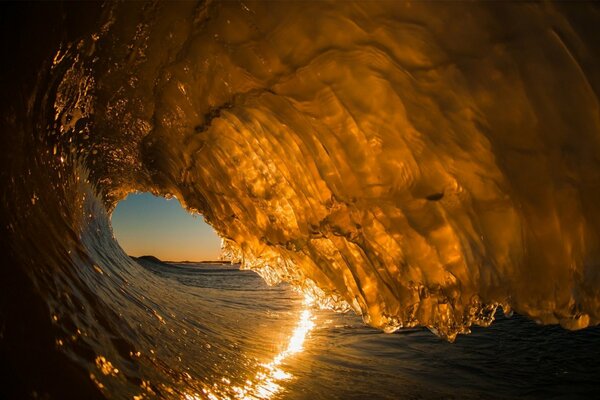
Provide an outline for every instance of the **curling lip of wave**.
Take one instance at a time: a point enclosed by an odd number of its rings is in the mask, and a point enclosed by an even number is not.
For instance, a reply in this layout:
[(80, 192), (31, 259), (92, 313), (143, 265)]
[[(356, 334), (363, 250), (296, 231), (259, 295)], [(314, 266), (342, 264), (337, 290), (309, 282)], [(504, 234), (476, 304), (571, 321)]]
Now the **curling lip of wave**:
[(199, 211), (224, 239), (224, 253), (272, 282), (285, 280), (320, 298), (322, 305), (358, 311), (369, 325), (389, 331), (422, 324), (450, 341), (474, 324), (489, 325), (498, 304), (545, 323), (558, 323), (572, 330), (599, 323), (600, 197), (600, 123), (597, 117), (598, 50), (571, 22), (578, 17), (556, 5), (451, 5), (376, 3), (238, 3), (153, 5), (135, 16), (138, 26), (132, 31), (127, 7), (114, 6), (97, 32), (56, 57), (54, 68), (64, 71), (56, 94), (55, 109), (59, 135), (57, 159), (64, 163), (64, 152), (74, 143), (94, 187), (103, 196), (108, 211), (128, 192), (141, 190), (178, 198), (192, 211)]

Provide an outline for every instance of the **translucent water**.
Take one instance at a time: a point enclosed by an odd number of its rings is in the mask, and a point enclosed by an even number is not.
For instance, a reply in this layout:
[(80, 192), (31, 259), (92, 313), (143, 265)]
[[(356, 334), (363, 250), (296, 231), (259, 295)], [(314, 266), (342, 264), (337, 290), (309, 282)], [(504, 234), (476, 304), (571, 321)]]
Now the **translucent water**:
[[(597, 393), (597, 325), (600, 320), (600, 155), (598, 13), (594, 3), (504, 4), (360, 2), (130, 2), (98, 4), (3, 5), (2, 115), (1, 201), (0, 352), (6, 398), (291, 398), (590, 396)], [(108, 217), (118, 201), (136, 190), (177, 198), (192, 212), (200, 212), (224, 240), (223, 254), (273, 284), (284, 280), (291, 286), (267, 288), (254, 274), (224, 267), (156, 266), (128, 258), (113, 237)], [(303, 302), (357, 313), (338, 315), (312, 309)], [(500, 307), (518, 316), (492, 324)]]

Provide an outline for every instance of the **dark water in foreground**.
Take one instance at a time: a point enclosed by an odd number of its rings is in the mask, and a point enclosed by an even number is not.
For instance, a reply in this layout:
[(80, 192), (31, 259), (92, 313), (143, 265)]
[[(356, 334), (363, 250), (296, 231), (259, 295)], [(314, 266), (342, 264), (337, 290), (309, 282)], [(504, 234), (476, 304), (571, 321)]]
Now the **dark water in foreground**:
[[(227, 330), (241, 334), (235, 339), (239, 360), (245, 360), (246, 370), (236, 372), (255, 382), (247, 396), (270, 398), (312, 399), (383, 398), (592, 398), (600, 394), (598, 379), (600, 375), (600, 327), (571, 332), (558, 327), (538, 325), (517, 315), (507, 318), (500, 315), (490, 328), (475, 328), (471, 335), (462, 336), (453, 344), (446, 343), (424, 329), (413, 329), (394, 334), (385, 334), (365, 326), (357, 315), (315, 310), (303, 305), (302, 298), (287, 286), (269, 287), (255, 273), (219, 265), (176, 264), (166, 269), (145, 264), (160, 279), (178, 281), (173, 300), (180, 296), (188, 299), (186, 314), (193, 315), (196, 301), (209, 298), (213, 315), (222, 325), (222, 337), (229, 337)], [(268, 364), (289, 346), (290, 340), (302, 322), (303, 310), (309, 310), (314, 327), (306, 328), (302, 349), (285, 357), (278, 367), (284, 372), (261, 380), (261, 364)], [(217, 369), (215, 386), (226, 392), (227, 381), (235, 381), (237, 377), (228, 375), (229, 367)], [(190, 368), (203, 360), (189, 358)], [(230, 361), (224, 358), (219, 361), (226, 364)]]

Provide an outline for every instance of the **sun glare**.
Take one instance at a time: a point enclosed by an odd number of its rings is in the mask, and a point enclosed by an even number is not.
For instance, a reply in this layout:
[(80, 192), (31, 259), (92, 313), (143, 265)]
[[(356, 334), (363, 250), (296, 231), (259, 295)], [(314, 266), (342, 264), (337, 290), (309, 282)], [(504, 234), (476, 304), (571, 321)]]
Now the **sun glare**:
[[(278, 382), (285, 381), (294, 377), (282, 368), (282, 364), (291, 357), (301, 352), (304, 348), (304, 343), (309, 334), (315, 326), (315, 318), (311, 310), (312, 301), (309, 297), (305, 297), (303, 310), (300, 312), (298, 322), (284, 350), (277, 354), (271, 362), (260, 365), (260, 369), (253, 378), (246, 380), (244, 387), (236, 386), (230, 388), (235, 393), (233, 397), (227, 396), (218, 396), (216, 392), (209, 389), (203, 389), (203, 395), (212, 400), (216, 400), (232, 398), (242, 400), (270, 399), (281, 391), (282, 387)], [(185, 400), (196, 400), (202, 398), (199, 394), (185, 394)], [(222, 381), (227, 385), (230, 381), (223, 377)]]

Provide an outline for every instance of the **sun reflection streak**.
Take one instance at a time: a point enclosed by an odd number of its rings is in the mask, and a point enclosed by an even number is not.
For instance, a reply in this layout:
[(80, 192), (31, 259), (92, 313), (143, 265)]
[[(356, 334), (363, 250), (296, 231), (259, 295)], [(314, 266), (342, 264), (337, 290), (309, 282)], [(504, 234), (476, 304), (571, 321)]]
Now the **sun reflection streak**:
[[(299, 321), (290, 338), (287, 347), (283, 351), (276, 355), (272, 361), (266, 364), (261, 364), (262, 369), (256, 373), (253, 379), (248, 379), (243, 387), (237, 386), (230, 388), (234, 393), (232, 397), (225, 395), (220, 396), (208, 389), (202, 389), (203, 393), (205, 397), (212, 400), (223, 399), (232, 399), (249, 400), (270, 399), (280, 391), (282, 387), (278, 382), (291, 379), (292, 375), (281, 368), (282, 363), (290, 357), (302, 351), (305, 340), (309, 333), (315, 326), (314, 317), (312, 313), (311, 308), (313, 301), (312, 297), (306, 296), (304, 302), (304, 308), (300, 314)], [(194, 394), (185, 394), (185, 400), (196, 400), (202, 398), (198, 395)]]
[(305, 307), (301, 313), (298, 324), (294, 330), (286, 349), (278, 354), (270, 363), (261, 365), (267, 371), (257, 373), (252, 381), (247, 381), (247, 385), (243, 388), (233, 388), (238, 389), (236, 398), (241, 399), (268, 399), (274, 396), (282, 387), (276, 381), (287, 380), (293, 376), (280, 368), (281, 364), (289, 357), (303, 350), (303, 344), (308, 334), (315, 326), (314, 319), (310, 307), (312, 301), (307, 296), (304, 303)]

